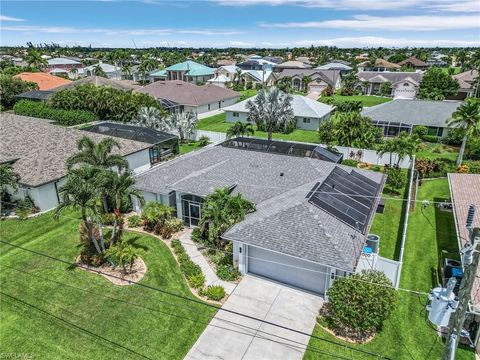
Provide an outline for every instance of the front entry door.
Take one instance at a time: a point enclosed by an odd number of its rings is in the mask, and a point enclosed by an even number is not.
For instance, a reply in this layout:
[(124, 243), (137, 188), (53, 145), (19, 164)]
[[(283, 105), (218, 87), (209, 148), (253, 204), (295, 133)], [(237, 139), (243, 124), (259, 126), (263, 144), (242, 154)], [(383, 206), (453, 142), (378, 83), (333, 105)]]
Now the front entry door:
[(191, 203), (190, 201), (189, 205), (190, 223), (190, 227), (197, 226), (200, 220), (200, 205), (196, 203)]

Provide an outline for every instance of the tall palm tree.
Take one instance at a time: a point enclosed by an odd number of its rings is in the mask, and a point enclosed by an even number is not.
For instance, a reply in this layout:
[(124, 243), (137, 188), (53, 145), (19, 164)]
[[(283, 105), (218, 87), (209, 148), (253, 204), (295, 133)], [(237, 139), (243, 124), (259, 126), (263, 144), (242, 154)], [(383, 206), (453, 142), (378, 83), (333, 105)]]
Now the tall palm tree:
[(107, 76), (103, 69), (102, 68), (100, 64), (96, 64), (93, 69), (93, 72), (95, 76), (104, 77), (106, 78)]
[(83, 136), (77, 143), (79, 153), (73, 155), (67, 159), (67, 164), (68, 168), (72, 168), (74, 165), (81, 164), (86, 164), (103, 169), (109, 169), (113, 167), (117, 167), (120, 169), (128, 168), (128, 161), (118, 154), (113, 154), (111, 153), (115, 148), (120, 149), (120, 144), (114, 138), (107, 138), (97, 143), (87, 136)]
[(238, 69), (236, 69), (233, 77), (233, 81), (237, 84), (235, 85), (239, 85), (241, 81), (242, 75), (242, 71), (239, 67)]
[(262, 128), (268, 133), (268, 140), (272, 140), (272, 135), (275, 130), (284, 130), (294, 122), (294, 115), (292, 105), (293, 97), (289, 94), (284, 93), (274, 86), (269, 89), (261, 89), (254, 100), (249, 100), (246, 105), (249, 112), (247, 119), (250, 122), (255, 123)]
[(448, 122), (448, 126), (449, 125), (465, 129), (465, 134), (463, 138), (456, 164), (458, 167), (462, 164), (466, 143), (469, 136), (480, 136), (480, 101), (473, 99), (468, 99), (461, 105), (457, 109), (452, 115), (452, 119)]
[(193, 134), (197, 120), (197, 115), (192, 112), (175, 112), (168, 117), (162, 120), (159, 130), (164, 131), (172, 131), (178, 133), (181, 142), (183, 142)]
[(158, 63), (155, 59), (151, 58), (147, 58), (143, 60), (142, 61), (139, 66), (139, 72), (144, 75), (145, 75), (156, 69), (158, 67)]
[(54, 212), (54, 218), (58, 219), (63, 211), (70, 209), (80, 209), (81, 217), (89, 240), (94, 246), (97, 253), (101, 254), (105, 249), (101, 247), (94, 234), (94, 224), (92, 217), (98, 217), (96, 206), (97, 196), (97, 190), (95, 185), (95, 181), (91, 181), (96, 177), (97, 170), (92, 167), (85, 166), (78, 169), (70, 170), (66, 182), (59, 190), (60, 201)]
[(302, 86), (305, 91), (309, 90), (308, 89), (308, 85), (312, 80), (311, 76), (307, 75), (304, 75), (301, 80)]
[(78, 74), (78, 68), (74, 67), (70, 69), (70, 73), (71, 73), (74, 79), (76, 79)]
[(47, 60), (43, 58), (42, 59), (42, 55), (37, 49), (33, 48), (29, 48), (27, 51), (27, 55), (25, 56), (25, 60), (29, 66), (34, 67), (38, 69), (41, 69), (48, 64)]
[(119, 175), (116, 171), (107, 170), (102, 173), (98, 182), (100, 187), (103, 191), (101, 192), (106, 192), (113, 201), (115, 218), (111, 238), (111, 244), (113, 244), (120, 238), (122, 229), (121, 210), (124, 199), (133, 198), (137, 198), (143, 206), (144, 202), (144, 199), (141, 191), (133, 188), (135, 181), (130, 172), (126, 171), (123, 172)]
[(394, 139), (389, 139), (380, 144), (377, 149), (377, 155), (381, 157), (385, 154), (389, 152), (389, 164), (390, 168), (393, 164), (393, 161), (392, 156), (393, 158), (393, 154), (397, 149), (397, 144)]
[(129, 78), (132, 74), (132, 67), (131, 63), (126, 63), (124, 64), (123, 65), (121, 69), (122, 73), (122, 74), (126, 75), (126, 78)]
[(138, 112), (137, 116), (132, 122), (137, 125), (154, 129), (160, 129), (162, 126), (161, 122), (163, 115), (159, 109), (154, 107), (141, 107)]
[(240, 136), (249, 136), (253, 135), (255, 131), (254, 130), (252, 124), (248, 123), (243, 123), (239, 121), (236, 121), (227, 131), (227, 137), (230, 138)]

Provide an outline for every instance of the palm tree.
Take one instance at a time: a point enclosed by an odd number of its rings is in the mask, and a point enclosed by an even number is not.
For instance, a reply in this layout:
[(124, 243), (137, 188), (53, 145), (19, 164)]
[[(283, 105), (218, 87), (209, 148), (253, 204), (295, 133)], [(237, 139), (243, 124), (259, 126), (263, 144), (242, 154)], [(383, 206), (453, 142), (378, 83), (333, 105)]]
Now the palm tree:
[(131, 76), (132, 72), (132, 67), (131, 63), (124, 63), (121, 70), (124, 75), (126, 75), (126, 78), (129, 78)]
[(302, 86), (305, 91), (309, 90), (308, 89), (308, 85), (312, 80), (311, 76), (305, 75), (304, 75), (301, 80)]
[(233, 81), (237, 84), (235, 85), (239, 85), (241, 81), (242, 75), (242, 71), (239, 67), (238, 70), (237, 68), (234, 74), (233, 79)]
[(76, 79), (78, 74), (78, 68), (74, 67), (70, 69), (70, 73), (71, 73), (74, 79)]
[[(112, 257), (115, 261), (118, 266), (122, 267), (124, 273), (131, 272), (135, 260), (143, 254), (142, 250), (138, 248), (133, 246), (129, 241), (125, 240), (119, 242), (116, 246), (113, 246), (108, 249), (105, 254), (106, 257)], [(130, 268), (127, 272), (127, 265)]]
[(93, 69), (93, 72), (95, 76), (104, 77), (106, 78), (107, 76), (103, 69), (102, 68), (100, 64), (96, 64)]
[(141, 62), (138, 69), (141, 74), (145, 75), (156, 69), (158, 67), (158, 63), (155, 59), (149, 58), (147, 58)]
[(96, 205), (97, 198), (97, 190), (95, 185), (95, 181), (91, 181), (95, 178), (97, 171), (94, 167), (85, 166), (78, 169), (70, 170), (66, 182), (59, 190), (59, 195), (60, 201), (54, 212), (54, 218), (58, 219), (63, 211), (69, 209), (80, 209), (81, 217), (89, 240), (94, 246), (97, 253), (101, 254), (105, 249), (99, 245), (94, 233), (94, 224), (92, 218), (98, 216)]
[(240, 136), (252, 136), (255, 132), (251, 123), (243, 123), (239, 121), (238, 121), (232, 125), (227, 131), (227, 137), (230, 138)]
[(47, 60), (43, 58), (41, 54), (37, 49), (33, 48), (29, 48), (27, 51), (27, 55), (25, 56), (25, 60), (29, 66), (34, 67), (38, 69), (41, 69), (48, 64)]
[(78, 164), (87, 164), (102, 169), (109, 169), (113, 167), (117, 167), (120, 169), (128, 169), (128, 161), (118, 154), (110, 154), (115, 148), (120, 149), (120, 144), (114, 138), (107, 138), (97, 143), (87, 136), (83, 136), (77, 143), (79, 153), (73, 155), (67, 159), (67, 165), (69, 169)]
[(108, 194), (111, 199), (113, 199), (115, 219), (111, 237), (111, 244), (114, 244), (121, 236), (122, 227), (121, 214), (121, 209), (125, 198), (126, 199), (137, 198), (143, 206), (144, 202), (144, 199), (141, 191), (133, 188), (135, 181), (130, 172), (126, 171), (123, 172), (119, 175), (116, 171), (106, 170), (101, 176), (98, 182), (99, 184), (99, 188)]
[(272, 87), (269, 89), (261, 89), (253, 101), (249, 100), (246, 105), (249, 112), (247, 119), (249, 122), (256, 123), (259, 127), (264, 129), (268, 134), (268, 140), (272, 141), (272, 134), (274, 131), (279, 129), (284, 130), (294, 122), (294, 115), (292, 105), (293, 98), (291, 95), (281, 92), (277, 87)]
[(0, 167), (0, 190), (3, 191), (7, 186), (12, 188), (15, 191), (19, 190), (18, 189), (18, 176), (13, 170), (10, 164), (1, 164)]
[(132, 122), (137, 125), (153, 129), (158, 129), (162, 127), (161, 122), (163, 115), (159, 109), (154, 107), (141, 107), (138, 112), (137, 116)]
[(170, 131), (177, 132), (180, 138), (180, 142), (183, 142), (192, 135), (197, 121), (197, 117), (196, 113), (190, 112), (175, 112), (168, 117), (162, 120), (159, 130), (164, 131)]
[(377, 155), (381, 158), (384, 154), (389, 153), (389, 165), (391, 168), (393, 164), (393, 160), (392, 158), (393, 154), (397, 149), (397, 143), (393, 140), (395, 139), (389, 139), (378, 146), (377, 151)]
[(459, 167), (462, 163), (466, 144), (468, 136), (480, 136), (480, 102), (475, 99), (468, 99), (461, 105), (457, 109), (452, 115), (452, 119), (448, 123), (449, 127), (451, 125), (457, 127), (463, 128), (465, 130), (465, 134), (463, 138), (456, 164)]

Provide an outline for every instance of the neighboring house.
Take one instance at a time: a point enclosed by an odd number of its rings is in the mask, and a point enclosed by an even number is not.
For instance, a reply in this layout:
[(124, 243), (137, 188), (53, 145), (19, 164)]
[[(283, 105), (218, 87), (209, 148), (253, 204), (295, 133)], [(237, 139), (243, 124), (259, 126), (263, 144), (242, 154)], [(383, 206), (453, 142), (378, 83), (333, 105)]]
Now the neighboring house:
[[(292, 95), (293, 99), (292, 104), (292, 108), (294, 113), (296, 128), (307, 130), (318, 130), (321, 122), (330, 118), (331, 112), (334, 110), (332, 106), (322, 103), (300, 95)], [(249, 100), (254, 101), (257, 95), (255, 96), (235, 104), (224, 109), (226, 114), (226, 122), (235, 122), (239, 121), (244, 123), (248, 122), (247, 119), (249, 112), (246, 105)]]
[[(314, 144), (302, 144), (251, 138), (235, 138), (217, 146), (205, 148), (161, 164), (137, 176), (135, 187), (142, 191), (146, 201), (159, 201), (175, 208), (178, 217), (184, 220), (187, 226), (197, 226), (201, 217), (203, 200), (216, 189), (229, 188), (232, 194), (240, 194), (255, 204), (256, 210), (224, 233), (222, 238), (233, 242), (233, 264), (243, 274), (250, 273), (313, 292), (324, 296), (336, 277), (347, 276), (355, 272), (365, 244), (384, 184), (385, 176), (381, 173), (344, 166), (327, 160), (323, 153), (333, 154), (336, 162), (342, 160), (337, 155)], [(135, 200), (134, 209), (140, 211), (139, 204)]]
[(391, 93), (387, 95), (395, 98), (406, 99), (414, 99), (418, 96), (419, 86), (423, 77), (423, 73), (417, 72), (389, 72), (385, 71), (380, 73), (377, 71), (365, 71), (357, 73), (357, 76), (362, 83), (358, 87), (367, 95), (380, 95), (381, 84), (389, 82), (391, 83)]
[(252, 88), (256, 88), (264, 86), (269, 86), (273, 85), (275, 80), (274, 73), (270, 70), (242, 70), (241, 77), (241, 83), (245, 88), (250, 83)]
[(240, 94), (232, 90), (209, 84), (207, 85), (199, 86), (182, 81), (177, 80), (175, 81), (158, 81), (136, 90), (137, 92), (149, 94), (158, 100), (171, 112), (193, 112), (198, 114), (214, 110), (220, 109), (233, 104), (239, 99)]
[(452, 76), (457, 80), (460, 86), (458, 93), (455, 97), (455, 99), (463, 100), (468, 97), (475, 96), (476, 91), (476, 96), (480, 96), (480, 87), (475, 88), (475, 81), (478, 77), (478, 70), (469, 70)]
[(416, 70), (420, 70), (424, 71), (424, 70), (428, 69), (429, 65), (425, 62), (413, 56), (410, 57), (398, 63), (399, 66), (405, 67), (412, 68)]
[(14, 76), (14, 78), (20, 79), (24, 81), (33, 82), (37, 84), (40, 90), (48, 90), (62, 85), (71, 83), (71, 80), (66, 79), (52, 75), (47, 73), (37, 72), (24, 72)]
[(78, 70), (83, 68), (83, 66), (81, 62), (67, 58), (59, 57), (55, 58), (54, 58), (47, 60), (47, 64), (46, 69), (47, 72), (51, 72), (56, 69), (59, 70), (63, 70), (67, 72), (69, 72), (74, 68)]
[(237, 64), (235, 60), (227, 59), (221, 59), (219, 60), (218, 60), (216, 65), (219, 67), (224, 66), (228, 66)]
[(397, 64), (389, 62), (386, 60), (379, 58), (377, 58), (373, 67), (370, 61), (366, 61), (361, 63), (357, 65), (358, 71), (375, 71), (379, 72), (388, 71), (396, 71), (400, 70), (401, 66)]
[(309, 64), (307, 64), (297, 60), (291, 60), (279, 64), (274, 68), (276, 72), (279, 72), (285, 69), (309, 69), (313, 67)]
[(310, 60), (310, 58), (306, 56), (300, 56), (294, 59), (297, 61), (299, 61), (306, 64), (311, 65), (314, 63)]
[[(480, 174), (449, 173), (448, 177), (455, 224), (459, 251), (461, 251), (470, 237), (469, 231), (466, 227), (466, 223), (469, 206), (474, 205), (477, 207), (473, 221), (473, 227), (480, 227), (480, 190)], [(480, 336), (480, 263), (477, 267), (476, 274), (471, 294), (470, 305), (468, 309), (465, 324), (465, 329), (470, 332), (470, 337), (478, 351), (480, 348), (479, 340)], [(446, 275), (445, 270), (441, 275), (445, 279)], [(445, 264), (441, 264), (443, 269)]]
[(374, 125), (382, 129), (384, 136), (398, 136), (402, 130), (410, 134), (416, 126), (424, 126), (428, 128), (428, 135), (432, 135), (440, 137), (445, 137), (449, 129), (447, 124), (453, 113), (462, 102), (456, 101), (444, 101), (416, 100), (396, 99), (385, 103), (364, 109), (361, 114), (370, 118)]
[(267, 60), (257, 55), (252, 55), (244, 61), (237, 64), (237, 66), (243, 70), (273, 70), (274, 67), (278, 65), (277, 63)]
[(122, 72), (120, 67), (113, 65), (101, 62), (99, 62), (99, 63), (88, 66), (84, 68), (84, 75), (87, 76), (95, 76), (95, 69), (96, 69), (98, 65), (103, 71), (109, 79), (122, 80)]
[(313, 92), (320, 93), (330, 85), (333, 89), (339, 89), (341, 86), (341, 75), (339, 70), (328, 70), (306, 69), (286, 69), (279, 73), (274, 73), (275, 80), (277, 81), (285, 77), (290, 78), (292, 88), (298, 91), (305, 88), (303, 82), (306, 77), (310, 78), (310, 82), (307, 85), (307, 92)]
[(170, 66), (162, 70), (155, 72), (150, 75), (152, 82), (170, 80), (179, 80), (194, 84), (207, 82), (210, 79), (214, 77), (214, 73), (215, 69), (209, 67), (198, 63), (191, 60), (186, 61)]
[(170, 158), (175, 155), (179, 154), (179, 140), (177, 136), (164, 132), (140, 126), (104, 121), (82, 128), (81, 130), (108, 136), (137, 141), (150, 144), (151, 145), (149, 149), (150, 165), (153, 165)]
[(217, 69), (215, 71), (215, 77), (206, 81), (210, 84), (211, 84), (222, 87), (227, 87), (227, 84), (232, 82), (237, 79), (236, 78), (236, 74), (239, 69), (236, 65), (224, 65), (226, 66), (221, 66)]
[[(66, 159), (78, 152), (77, 141), (87, 134), (83, 131), (55, 125), (44, 119), (33, 118), (4, 113), (0, 118), (0, 126), (2, 130), (0, 134), (0, 163), (10, 163), (14, 172), (19, 175), (19, 182), (20, 188), (18, 192), (13, 194), (14, 198), (23, 198), (27, 195), (31, 197), (35, 205), (39, 207), (41, 211), (49, 210), (58, 205), (59, 201), (58, 189), (64, 184), (67, 173)], [(118, 138), (121, 148), (113, 151), (122, 155), (129, 163), (129, 168), (135, 172), (150, 166), (149, 149), (151, 145), (148, 143)], [(95, 141), (100, 141), (108, 136), (93, 134), (87, 135)]]
[(352, 67), (342, 62), (331, 62), (326, 64), (319, 66), (314, 69), (319, 70), (339, 70), (341, 74), (342, 75), (350, 73), (353, 69)]
[(280, 64), (285, 61), (284, 60), (282, 57), (278, 56), (264, 56), (263, 59), (264, 60), (277, 64)]

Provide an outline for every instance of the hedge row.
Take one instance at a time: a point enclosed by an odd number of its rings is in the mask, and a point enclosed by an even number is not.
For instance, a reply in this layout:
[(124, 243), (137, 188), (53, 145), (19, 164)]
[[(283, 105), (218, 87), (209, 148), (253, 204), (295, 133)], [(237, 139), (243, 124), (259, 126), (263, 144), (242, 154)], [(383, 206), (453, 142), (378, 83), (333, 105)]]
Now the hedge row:
[(57, 124), (65, 126), (70, 126), (96, 121), (97, 119), (96, 115), (92, 112), (80, 110), (70, 110), (56, 109), (45, 103), (26, 100), (21, 100), (15, 104), (13, 109), (15, 114), (54, 120)]

